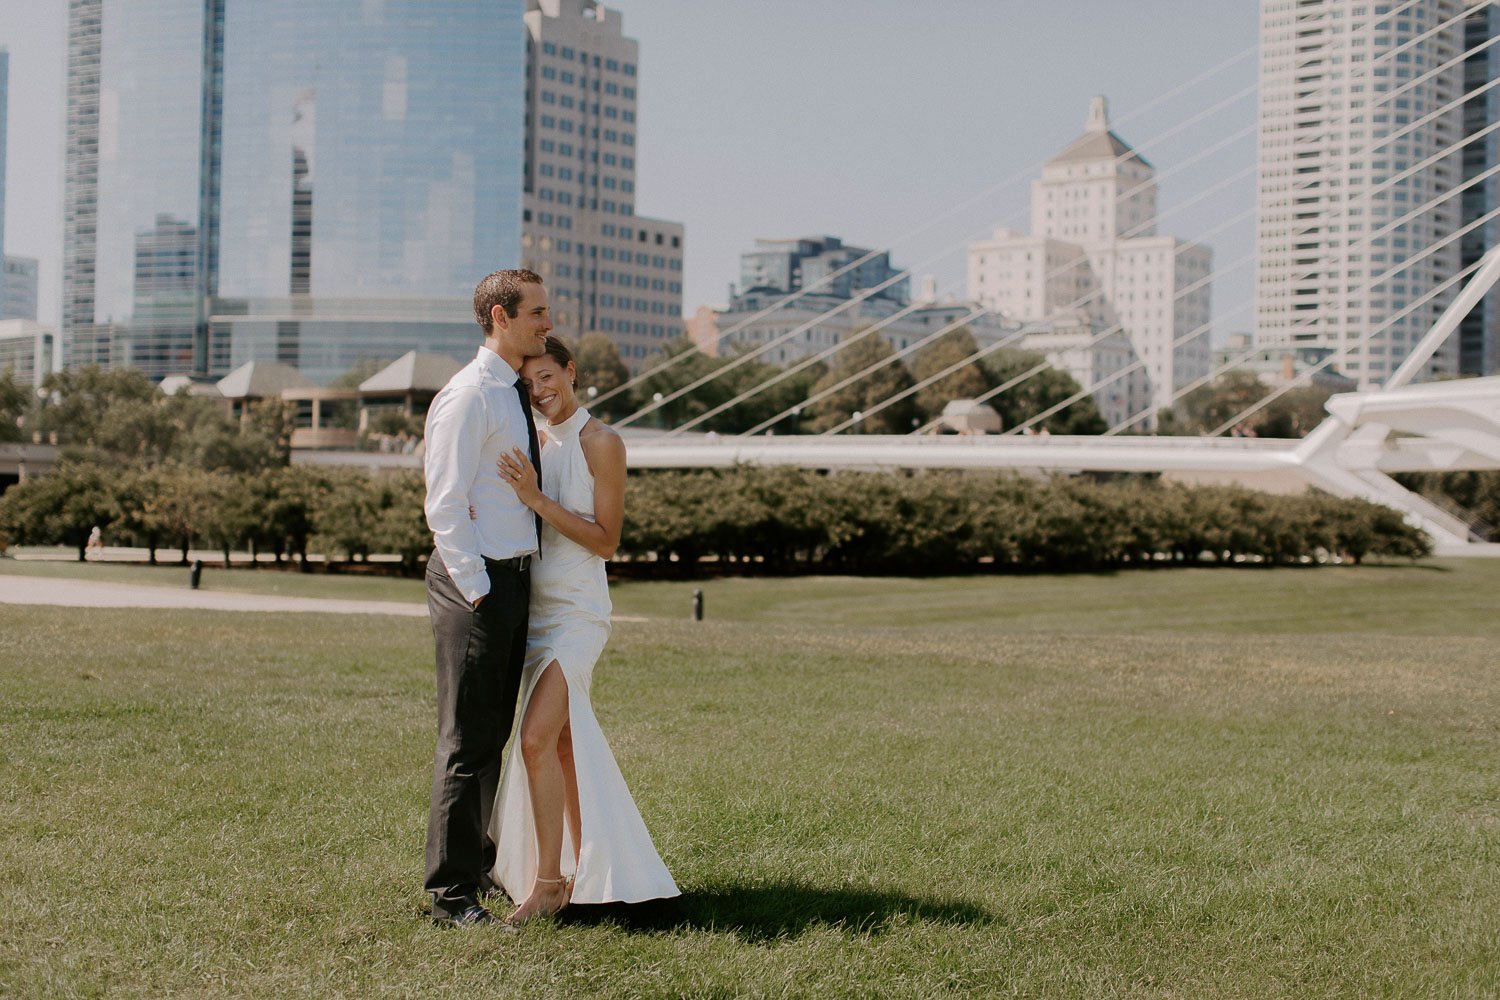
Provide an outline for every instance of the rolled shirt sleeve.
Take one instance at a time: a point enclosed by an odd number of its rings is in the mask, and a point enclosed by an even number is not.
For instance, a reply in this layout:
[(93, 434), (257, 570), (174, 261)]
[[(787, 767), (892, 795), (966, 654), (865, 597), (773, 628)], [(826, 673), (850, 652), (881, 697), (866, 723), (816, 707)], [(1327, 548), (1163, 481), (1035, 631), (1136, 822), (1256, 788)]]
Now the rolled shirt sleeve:
[(482, 445), (490, 430), (490, 417), (479, 387), (454, 385), (438, 396), (428, 417), (425, 437), (426, 519), (445, 567), (458, 589), (471, 603), (489, 593), (490, 587), (477, 526), (470, 516), (471, 493), (479, 466)]

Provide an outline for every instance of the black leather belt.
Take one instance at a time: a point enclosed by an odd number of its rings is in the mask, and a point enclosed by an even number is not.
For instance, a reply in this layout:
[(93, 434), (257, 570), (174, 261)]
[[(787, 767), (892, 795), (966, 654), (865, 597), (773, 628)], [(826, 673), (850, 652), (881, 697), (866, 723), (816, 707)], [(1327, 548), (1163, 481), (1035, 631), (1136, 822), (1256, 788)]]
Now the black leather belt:
[(522, 572), (528, 569), (533, 558), (533, 552), (502, 559), (495, 559), (483, 557), (487, 567), (504, 570)]

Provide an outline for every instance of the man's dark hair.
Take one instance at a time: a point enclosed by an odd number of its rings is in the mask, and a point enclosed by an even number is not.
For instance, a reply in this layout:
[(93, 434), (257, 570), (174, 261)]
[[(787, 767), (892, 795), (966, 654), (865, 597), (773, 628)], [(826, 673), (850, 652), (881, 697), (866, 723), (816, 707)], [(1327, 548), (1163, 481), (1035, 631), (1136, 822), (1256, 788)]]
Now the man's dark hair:
[(494, 271), (479, 282), (474, 292), (474, 309), (476, 319), (487, 335), (493, 331), (492, 308), (497, 305), (501, 306), (509, 317), (516, 317), (526, 284), (544, 284), (541, 276), (530, 270), (522, 269)]

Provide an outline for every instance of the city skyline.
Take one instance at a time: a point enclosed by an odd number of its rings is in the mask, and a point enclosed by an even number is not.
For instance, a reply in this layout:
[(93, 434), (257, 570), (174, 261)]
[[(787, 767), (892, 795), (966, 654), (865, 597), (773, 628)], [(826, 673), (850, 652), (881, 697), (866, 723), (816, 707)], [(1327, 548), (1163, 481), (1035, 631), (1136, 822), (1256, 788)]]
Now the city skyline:
[[(519, 247), (524, 71), (521, 0), (444, 0), (416, 8), (378, 9), (344, 0), (307, 5), (290, 0), (70, 0), (62, 340), (69, 364), (131, 365), (155, 379), (188, 372), (216, 377), (251, 360), (294, 365), (314, 379), (330, 380), (360, 360), (397, 357), (414, 346), (461, 355), (473, 348), (472, 277)], [(494, 97), (465, 85), (478, 76), (494, 80)], [(329, 60), (325, 52), (341, 38), (353, 58)]]
[[(1093, 93), (1104, 93), (1137, 142), (1170, 129), (1206, 98), (1182, 93), (1131, 119), (1147, 102), (1225, 60), (1238, 60), (1210, 82), (1225, 99), (1254, 81), (1255, 3), (1205, 26), (1185, 2), (1126, 13), (1102, 3), (1074, 3), (1043, 12), (959, 3), (911, 20), (902, 5), (877, 3), (859, 23), (782, 2), (712, 11), (673, 0), (632, 0), (619, 8), (649, 56), (642, 69), (640, 144), (649, 151), (638, 167), (642, 214), (683, 220), (692, 236), (685, 263), (684, 312), (723, 302), (737, 274), (739, 250), (757, 238), (835, 231), (863, 245), (889, 247), (903, 262), (939, 275), (944, 291), (962, 295), (963, 243), (1026, 210), (1026, 181), (1016, 183), (917, 238), (896, 238), (1011, 175), (1025, 176), (1077, 132), (1079, 110)], [(36, 13), (15, 0), (0, 0), (0, 41), (12, 50), (11, 205), (8, 246), (43, 260), (42, 318), (56, 321), (60, 232), (61, 44), (65, 10)], [(1252, 204), (1253, 181), (1223, 192), (1225, 201), (1186, 205), (1170, 226), (1188, 239), (1221, 220), (1225, 202)], [(1205, 178), (1225, 174), (1225, 160), (1211, 157), (1163, 183), (1163, 212), (1190, 198)], [(1151, 150), (1162, 160), (1185, 161), (1211, 139), (1187, 128)], [(1212, 238), (1222, 261), (1252, 246), (1253, 224)], [(1249, 274), (1220, 276), (1216, 301), (1231, 304), (1249, 294)], [(955, 74), (946, 70), (945, 50), (993, 54)], [(1225, 104), (1221, 117), (1253, 124), (1254, 97)], [(1225, 316), (1216, 333), (1248, 328), (1248, 320)], [(1253, 141), (1229, 150), (1252, 162)], [(59, 147), (51, 174), (45, 165), (48, 145)], [(949, 260), (921, 266), (946, 246)], [(718, 44), (732, 36), (749, 43), (726, 49)]]

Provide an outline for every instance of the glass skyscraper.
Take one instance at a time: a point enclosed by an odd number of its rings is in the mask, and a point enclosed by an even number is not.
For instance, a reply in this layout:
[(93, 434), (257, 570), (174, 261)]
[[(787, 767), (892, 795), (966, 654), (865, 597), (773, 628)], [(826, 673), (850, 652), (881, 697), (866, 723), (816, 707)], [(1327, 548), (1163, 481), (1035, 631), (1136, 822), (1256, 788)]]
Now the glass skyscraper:
[(469, 301), (477, 279), (520, 258), (525, 54), (521, 0), (176, 0), (71, 0), (64, 332), (72, 361), (136, 365), (155, 377), (188, 371), (219, 375), (250, 359), (294, 363), (316, 381), (328, 379), (364, 359), (391, 359), (413, 348), (468, 356), (478, 341)]

